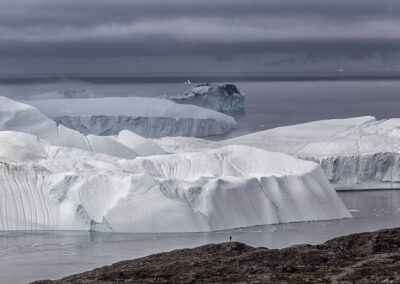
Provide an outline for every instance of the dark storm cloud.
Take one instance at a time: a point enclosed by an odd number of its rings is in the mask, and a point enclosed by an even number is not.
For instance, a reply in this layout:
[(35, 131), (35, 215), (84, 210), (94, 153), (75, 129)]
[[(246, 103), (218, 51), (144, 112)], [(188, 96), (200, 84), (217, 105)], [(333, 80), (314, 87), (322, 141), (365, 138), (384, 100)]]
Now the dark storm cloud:
[(31, 25), (72, 25), (77, 26), (110, 23), (126, 23), (134, 20), (154, 18), (173, 18), (183, 16), (192, 17), (200, 17), (207, 16), (224, 18), (235, 17), (259, 16), (266, 17), (272, 16), (287, 17), (320, 17), (326, 20), (330, 18), (336, 20), (353, 21), (359, 19), (397, 18), (400, 11), (400, 6), (396, 0), (377, 1), (359, 0), (346, 1), (292, 0), (271, 1), (265, 0), (212, 0), (195, 1), (191, 0), (162, 0), (158, 1), (150, 0), (146, 1), (138, 0), (123, 1), (125, 0), (105, 1), (85, 0), (81, 1), (73, 0), (66, 1), (54, 0), (12, 0), (2, 0), (0, 16), (0, 24), (5, 25), (9, 24), (18, 26)]
[[(86, 57), (145, 56), (149, 57), (176, 56), (209, 56), (221, 61), (245, 55), (263, 56), (267, 54), (281, 53), (302, 54), (307, 58), (331, 59), (342, 56), (357, 60), (369, 58), (371, 54), (379, 54), (383, 57), (393, 59), (390, 54), (400, 53), (400, 0), (371, 1), (367, 0), (273, 0), (204, 0), (200, 1), (188, 0), (71, 0), (67, 1), (55, 0), (1, 0), (0, 5), (0, 58), (21, 57), (64, 57)], [(278, 57), (270, 62), (281, 62)], [(283, 63), (291, 63), (284, 59)]]
[(54, 43), (55, 42), (45, 44), (37, 42), (29, 44), (29, 52), (27, 51), (26, 46), (0, 43), (0, 49), (3, 49), (3, 56), (26, 56), (26, 52), (31, 56), (44, 56), (55, 57), (60, 56), (67, 57), (71, 56), (75, 57), (80, 56), (94, 57), (111, 56), (115, 55), (126, 56), (134, 55), (139, 56), (158, 55), (156, 56), (181, 55), (213, 55), (220, 58), (231, 58), (228, 54), (256, 54), (290, 52), (295, 53), (306, 53), (315, 54), (321, 58), (325, 55), (335, 56), (345, 53), (350, 57), (357, 59), (362, 59), (367, 55), (373, 53), (395, 53), (400, 51), (400, 39), (386, 39), (377, 41), (374, 39), (351, 40), (343, 39), (321, 40), (297, 40), (275, 41), (255, 41), (244, 43), (204, 43), (200, 45), (196, 43), (184, 43), (169, 39), (143, 39), (141, 40), (119, 40), (117, 46), (114, 42), (100, 41), (83, 41), (78, 44), (76, 42)]

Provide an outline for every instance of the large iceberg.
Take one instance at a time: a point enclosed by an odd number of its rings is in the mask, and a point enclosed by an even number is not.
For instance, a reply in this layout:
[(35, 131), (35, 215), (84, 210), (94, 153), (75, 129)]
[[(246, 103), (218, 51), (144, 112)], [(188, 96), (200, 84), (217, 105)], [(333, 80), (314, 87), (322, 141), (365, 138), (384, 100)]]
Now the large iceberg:
[(178, 138), (170, 137), (154, 140), (167, 152), (173, 153), (189, 151), (197, 151), (231, 145), (247, 145), (270, 151), (285, 153), (302, 159), (315, 161), (319, 163), (333, 186), (337, 189), (362, 189), (385, 188), (400, 188), (400, 119), (377, 120), (372, 116), (354, 118), (325, 120), (296, 125), (277, 128), (254, 133), (222, 141), (216, 142), (193, 138)]
[(273, 153), (247, 146), (229, 146), (209, 151), (144, 157), (128, 160), (78, 149), (55, 146), (35, 136), (20, 132), (0, 131), (0, 230), (84, 230), (130, 232), (161, 232), (206, 231), (274, 223), (345, 218), (351, 216), (317, 164), (313, 162), (299, 160), (284, 154)]
[(178, 95), (168, 96), (162, 96), (177, 103), (184, 104), (190, 104), (199, 106), (211, 109), (218, 111), (236, 111), (244, 109), (244, 104), (245, 96), (242, 92), (236, 85), (232, 84), (198, 84), (183, 93)]
[(15, 131), (28, 133), (39, 137), (54, 145), (76, 148), (99, 153), (103, 153), (120, 157), (129, 158), (134, 158), (139, 156), (165, 153), (162, 149), (153, 142), (134, 133), (125, 131), (117, 136), (106, 137), (91, 135), (86, 136), (74, 130), (68, 128), (62, 125), (58, 125), (51, 119), (47, 117), (35, 108), (29, 105), (17, 102), (5, 97), (0, 97), (0, 131)]
[(338, 189), (347, 189), (398, 188), (400, 184), (400, 165), (399, 161), (400, 141), (400, 119), (378, 120), (370, 116), (345, 119), (336, 119), (312, 122), (303, 124), (277, 128), (238, 137), (224, 141), (222, 145), (229, 145), (233, 144), (248, 145), (271, 151), (283, 152), (304, 159), (318, 162), (333, 185)]
[(207, 109), (189, 105), (181, 105), (167, 100), (155, 98), (129, 97), (109, 97), (111, 98), (79, 99), (37, 100), (27, 102), (34, 106), (46, 115), (54, 119), (57, 123), (78, 131), (84, 134), (107, 135), (113, 135), (117, 134), (122, 130), (130, 130), (142, 136), (156, 138), (166, 136), (181, 136), (202, 137), (226, 134), (236, 127), (236, 121), (230, 116)]

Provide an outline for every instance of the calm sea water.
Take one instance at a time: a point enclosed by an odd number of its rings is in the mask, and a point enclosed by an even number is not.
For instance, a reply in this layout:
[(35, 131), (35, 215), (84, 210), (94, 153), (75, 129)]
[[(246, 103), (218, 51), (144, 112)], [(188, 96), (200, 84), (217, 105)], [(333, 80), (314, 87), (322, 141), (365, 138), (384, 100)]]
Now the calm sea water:
[[(207, 233), (169, 234), (121, 234), (78, 232), (0, 232), (0, 283), (23, 283), (39, 279), (55, 279), (125, 259), (131, 259), (163, 251), (186, 247), (192, 247), (206, 243), (226, 241), (231, 234), (234, 240), (245, 242), (251, 245), (278, 248), (301, 243), (321, 243), (331, 238), (351, 233), (374, 230), (389, 227), (400, 226), (400, 191), (383, 191), (353, 192), (340, 192), (340, 196), (354, 216), (350, 219), (321, 222), (309, 222), (262, 226)], [(238, 122), (238, 128), (229, 135), (235, 136), (274, 127), (330, 118), (342, 118), (366, 115), (375, 116), (379, 119), (395, 117), (400, 117), (400, 80), (392, 80), (300, 81), (254, 81), (236, 81), (246, 95), (246, 110), (242, 113), (234, 114)], [(0, 95), (7, 96), (16, 99), (25, 99), (44, 92), (61, 90), (65, 88), (78, 89), (89, 89), (104, 96), (136, 96), (153, 97), (165, 94), (172, 95), (184, 90), (189, 86), (175, 82), (131, 82), (105, 83), (81, 81), (69, 81), (45, 83), (39, 82), (16, 84), (8, 83), (3, 85), (0, 80)]]
[(353, 218), (340, 220), (295, 223), (261, 226), (223, 231), (204, 233), (137, 234), (96, 233), (72, 231), (46, 232), (0, 232), (0, 283), (26, 283), (30, 281), (41, 279), (55, 279), (72, 274), (81, 272), (122, 260), (136, 258), (151, 254), (180, 248), (193, 247), (207, 243), (227, 241), (230, 235), (237, 241), (245, 242), (250, 245), (274, 248), (280, 248), (296, 244), (307, 243), (314, 244), (321, 243), (334, 237), (358, 232), (371, 231), (379, 229), (400, 226), (400, 191), (385, 191), (343, 192), (338, 193), (353, 214)]

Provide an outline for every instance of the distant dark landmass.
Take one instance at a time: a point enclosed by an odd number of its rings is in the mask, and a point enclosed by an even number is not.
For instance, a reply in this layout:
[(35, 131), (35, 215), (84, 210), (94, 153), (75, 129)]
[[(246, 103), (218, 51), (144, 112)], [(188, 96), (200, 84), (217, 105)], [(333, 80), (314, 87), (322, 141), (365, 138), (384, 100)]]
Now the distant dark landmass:
[(181, 83), (189, 81), (193, 83), (216, 82), (228, 82), (252, 81), (256, 82), (277, 81), (339, 81), (362, 80), (396, 80), (400, 79), (400, 72), (315, 72), (293, 73), (283, 72), (281, 73), (146, 73), (140, 74), (136, 73), (132, 74), (106, 74), (102, 73), (96, 74), (6, 74), (0, 75), (0, 84), (23, 84), (46, 83), (50, 83), (70, 81), (78, 81), (92, 83), (107, 83), (111, 84), (130, 83)]
[(219, 283), (223, 282), (238, 283), (330, 283), (334, 282), (357, 283), (400, 283), (400, 228), (393, 228), (370, 233), (362, 233), (336, 238), (319, 245), (298, 245), (282, 249), (254, 248), (238, 242), (215, 244), (210, 244), (191, 249), (181, 249), (170, 252), (157, 254), (134, 260), (123, 261), (87, 272), (71, 276), (55, 281), (38, 281), (33, 283), (113, 283), (117, 282), (150, 283)]

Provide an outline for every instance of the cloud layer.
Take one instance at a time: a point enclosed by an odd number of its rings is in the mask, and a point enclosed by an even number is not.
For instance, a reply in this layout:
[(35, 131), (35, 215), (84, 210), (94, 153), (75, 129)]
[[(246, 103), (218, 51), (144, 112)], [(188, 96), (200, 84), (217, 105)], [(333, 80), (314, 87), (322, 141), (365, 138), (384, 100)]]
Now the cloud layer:
[[(0, 62), (10, 62), (10, 58), (31, 60), (35, 58), (77, 58), (88, 57), (103, 60), (116, 57), (147, 58), (150, 65), (157, 69), (157, 61), (162, 61), (169, 57), (182, 57), (192, 56), (194, 60), (203, 57), (216, 61), (231, 61), (238, 57), (258, 58), (258, 69), (262, 68), (260, 61), (267, 65), (272, 62), (293, 65), (293, 60), (310, 61), (330, 61), (340, 58), (356, 61), (374, 58), (380, 61), (395, 60), (400, 50), (400, 2), (393, 0), (374, 1), (366, 0), (301, 0), (204, 0), (200, 1), (188, 0), (115, 0), (111, 1), (97, 0), (3, 0), (0, 4)], [(253, 64), (249, 62), (246, 70)]]

